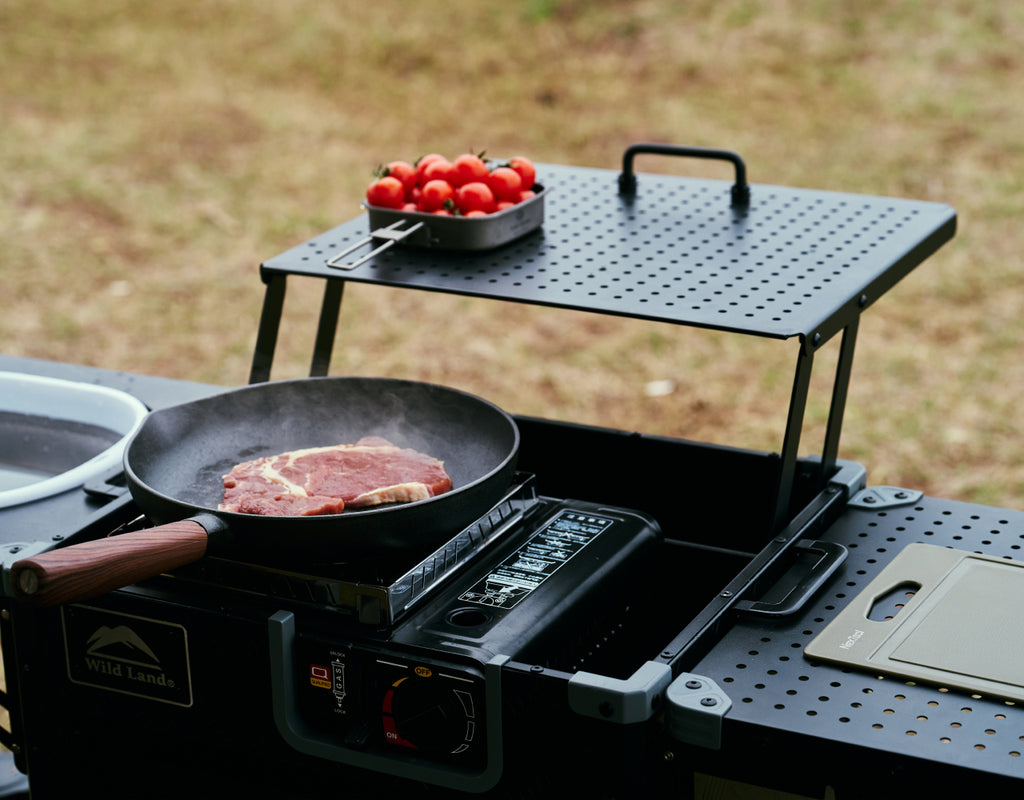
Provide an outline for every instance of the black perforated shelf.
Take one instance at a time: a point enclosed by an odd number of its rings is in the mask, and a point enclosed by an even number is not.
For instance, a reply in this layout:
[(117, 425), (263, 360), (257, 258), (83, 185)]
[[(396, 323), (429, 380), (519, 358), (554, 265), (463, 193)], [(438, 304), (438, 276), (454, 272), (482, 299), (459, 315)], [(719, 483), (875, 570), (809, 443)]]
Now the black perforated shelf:
[(800, 337), (789, 415), (783, 436), (774, 527), (782, 526), (789, 504), (814, 351), (842, 330), (843, 334), (821, 464), (823, 481), (834, 468), (859, 314), (955, 234), (956, 214), (949, 206), (936, 203), (752, 184), (714, 180), (636, 173), (636, 191), (621, 195), (617, 171), (539, 164), (538, 181), (546, 188), (543, 226), (494, 250), (466, 252), (395, 245), (349, 269), (334, 268), (329, 262), (353, 263), (372, 249), (370, 244), (348, 255), (349, 249), (369, 236), (368, 216), (363, 214), (261, 264), (266, 291), (249, 382), (270, 380), (288, 275), (326, 279), (310, 375), (327, 375), (345, 282), (360, 282), (530, 303), (784, 339)]
[[(817, 768), (833, 780), (854, 775), (843, 766), (871, 763), (878, 769), (864, 778), (874, 782), (872, 796), (889, 796), (885, 781), (877, 782), (887, 755), (898, 759), (899, 769), (926, 796), (926, 789), (966, 776), (981, 796), (1000, 796), (983, 792), (984, 779), (1024, 779), (1024, 707), (1012, 701), (805, 659), (803, 649), (909, 542), (920, 542), (1005, 558), (1024, 560), (1024, 512), (925, 497), (913, 504), (879, 510), (852, 507), (820, 538), (846, 546), (849, 557), (820, 592), (802, 611), (775, 624), (742, 617), (692, 671), (713, 678), (734, 701), (729, 716), (733, 739), (726, 731), (724, 751), (735, 753), (739, 738), (758, 740), (757, 730), (766, 731), (765, 746), (801, 751), (806, 769)], [(1020, 608), (991, 609), (1005, 618), (1007, 633), (1019, 634)]]
[(540, 164), (537, 179), (548, 188), (543, 228), (509, 244), (486, 252), (468, 253), (395, 246), (349, 272), (331, 268), (325, 262), (369, 233), (366, 214), (359, 216), (262, 264), (264, 280), (276, 273), (297, 274), (498, 298), (782, 338), (800, 335), (822, 343), (955, 234), (956, 213), (944, 204), (752, 184), (749, 207), (730, 205), (730, 182), (639, 173), (637, 194), (631, 199), (619, 196), (616, 171)]

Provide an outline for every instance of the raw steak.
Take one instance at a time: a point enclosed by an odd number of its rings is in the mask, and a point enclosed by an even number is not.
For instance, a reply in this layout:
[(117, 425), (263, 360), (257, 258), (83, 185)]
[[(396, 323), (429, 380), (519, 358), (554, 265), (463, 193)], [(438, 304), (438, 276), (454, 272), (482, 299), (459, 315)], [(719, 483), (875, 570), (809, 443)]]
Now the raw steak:
[(435, 496), (451, 490), (452, 483), (441, 461), (411, 449), (401, 448), (382, 438), (373, 436), (360, 439), (357, 443), (298, 450), (240, 463), (223, 476), (224, 498), (218, 510), (273, 516), (304, 516), (339, 513), (345, 509), (356, 509), (388, 503), (410, 502)]

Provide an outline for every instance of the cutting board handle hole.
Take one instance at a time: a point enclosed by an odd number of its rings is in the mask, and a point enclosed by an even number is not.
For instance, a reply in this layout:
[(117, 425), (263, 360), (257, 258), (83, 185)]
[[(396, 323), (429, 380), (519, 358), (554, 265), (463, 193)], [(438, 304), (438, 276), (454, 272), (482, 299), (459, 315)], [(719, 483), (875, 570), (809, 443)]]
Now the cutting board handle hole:
[(886, 592), (876, 597), (868, 613), (868, 619), (877, 622), (891, 621), (901, 612), (909, 601), (921, 588), (921, 584), (911, 581), (905, 581), (896, 585)]

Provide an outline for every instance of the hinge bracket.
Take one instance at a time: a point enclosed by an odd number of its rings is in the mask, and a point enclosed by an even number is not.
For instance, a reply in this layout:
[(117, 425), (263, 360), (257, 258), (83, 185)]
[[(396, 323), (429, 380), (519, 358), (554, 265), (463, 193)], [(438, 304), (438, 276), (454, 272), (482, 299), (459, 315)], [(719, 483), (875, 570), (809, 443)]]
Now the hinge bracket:
[(721, 748), (723, 718), (732, 706), (732, 701), (714, 681), (703, 676), (687, 673), (683, 673), (672, 682), (667, 691), (667, 703), (666, 716), (669, 733), (680, 742), (717, 750)]
[(854, 495), (847, 505), (858, 508), (867, 509), (882, 509), (912, 504), (918, 502), (923, 495), (922, 491), (889, 486), (867, 487)]

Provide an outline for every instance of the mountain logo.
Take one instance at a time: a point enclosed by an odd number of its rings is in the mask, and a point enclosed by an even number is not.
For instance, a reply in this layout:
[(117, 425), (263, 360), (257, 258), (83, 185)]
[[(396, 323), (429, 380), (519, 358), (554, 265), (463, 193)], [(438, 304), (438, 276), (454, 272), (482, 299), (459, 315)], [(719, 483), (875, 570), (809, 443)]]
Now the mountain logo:
[(73, 683), (168, 704), (189, 707), (193, 704), (188, 632), (182, 624), (91, 606), (73, 604), (62, 606), (66, 666), (68, 677)]
[(116, 661), (147, 667), (160, 667), (160, 660), (144, 640), (131, 628), (126, 625), (120, 625), (112, 628), (105, 625), (97, 629), (88, 639), (86, 652), (88, 656), (96, 656)]

